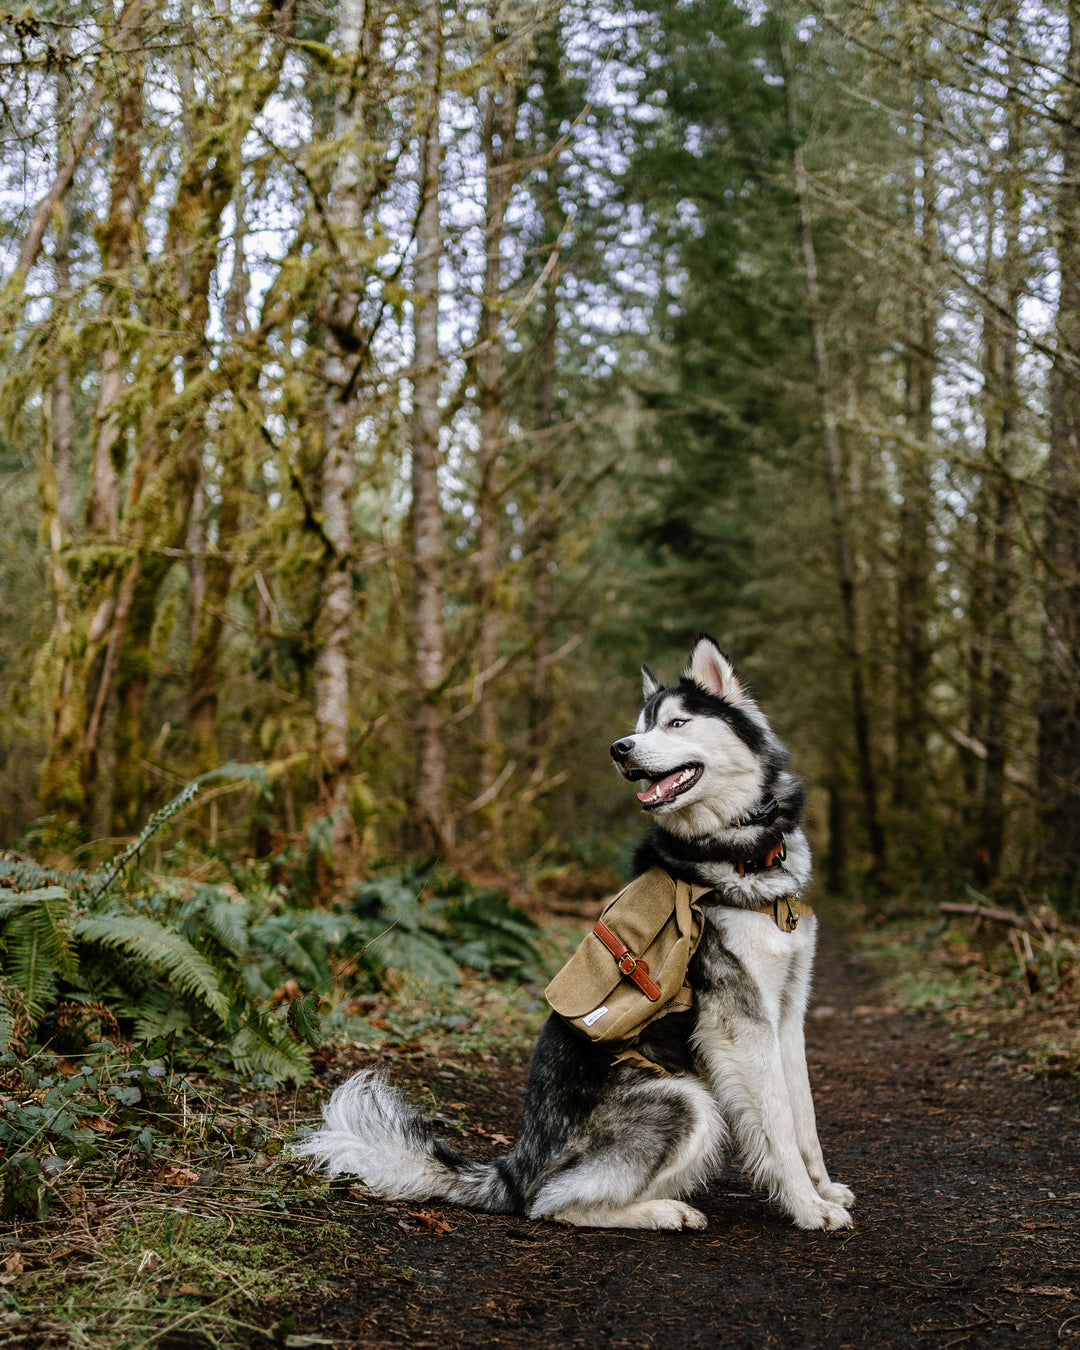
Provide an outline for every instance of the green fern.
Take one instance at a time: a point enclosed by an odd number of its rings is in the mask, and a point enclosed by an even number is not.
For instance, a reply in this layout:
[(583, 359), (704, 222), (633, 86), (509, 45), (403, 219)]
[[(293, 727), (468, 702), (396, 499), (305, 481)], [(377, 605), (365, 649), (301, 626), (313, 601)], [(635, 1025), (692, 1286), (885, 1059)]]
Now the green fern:
[(457, 986), (461, 981), (461, 971), (438, 936), (420, 929), (400, 926), (389, 928), (375, 936), (364, 952), (380, 969), (406, 972), (436, 987)]
[(228, 1053), (237, 1071), (243, 1074), (263, 1073), (276, 1082), (292, 1079), (298, 1083), (308, 1082), (313, 1073), (306, 1047), (290, 1039), (287, 1030), (263, 1012), (251, 1012), (243, 1026), (232, 1036), (227, 1044)]
[(548, 964), (541, 949), (543, 934), (539, 926), (498, 891), (476, 891), (464, 877), (423, 867), (408, 867), (385, 871), (357, 888), (353, 908), (371, 935), (363, 955), (379, 970), (405, 970), (438, 985), (459, 983), (461, 965), (482, 972), (535, 980), (545, 978)]
[(179, 988), (205, 1003), (223, 1023), (228, 1020), (230, 1003), (222, 990), (214, 967), (180, 933), (150, 918), (131, 915), (103, 914), (84, 917), (74, 927), (75, 936), (84, 941), (119, 949), (168, 974)]
[(154, 989), (148, 992), (139, 1003), (133, 1018), (134, 1040), (144, 1043), (175, 1034), (183, 1035), (193, 1030), (190, 1009), (176, 1001), (169, 991)]
[(450, 951), (456, 961), (476, 971), (501, 975), (515, 974), (521, 979), (538, 981), (546, 978), (546, 968), (538, 947), (543, 935), (539, 926), (526, 914), (513, 908), (504, 896), (492, 891), (483, 891), (450, 903), (447, 912), (447, 924), (452, 940)]
[(29, 1017), (36, 1023), (55, 999), (58, 977), (70, 979), (76, 970), (72, 953), (71, 900), (67, 890), (59, 886), (47, 886), (11, 896), (0, 902), (0, 926), (6, 951), (5, 968), (18, 988)]
[(3, 999), (2, 991), (0, 991), (0, 1052), (6, 1051), (11, 1047), (15, 1029), (15, 1020)]
[(290, 912), (269, 917), (253, 927), (250, 936), (253, 950), (275, 957), (287, 971), (314, 985), (329, 982), (330, 972), (326, 960), (325, 949), (312, 951), (311, 934), (306, 942), (301, 939), (304, 922), (309, 916)]
[(248, 902), (226, 898), (215, 898), (209, 903), (202, 903), (197, 915), (199, 924), (211, 933), (231, 955), (240, 960), (249, 956), (252, 908)]
[(65, 901), (65, 908), (70, 909), (70, 896), (68, 890), (58, 885), (53, 885), (10, 895), (0, 902), (0, 921), (16, 912), (30, 906), (46, 905), (54, 901)]

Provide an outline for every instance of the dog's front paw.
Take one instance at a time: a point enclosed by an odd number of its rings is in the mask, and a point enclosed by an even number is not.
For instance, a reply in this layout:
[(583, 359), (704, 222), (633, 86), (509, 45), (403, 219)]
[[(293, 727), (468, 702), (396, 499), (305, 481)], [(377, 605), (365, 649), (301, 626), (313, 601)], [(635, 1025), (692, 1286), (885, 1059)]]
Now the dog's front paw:
[(704, 1213), (693, 1207), (682, 1202), (672, 1202), (677, 1205), (682, 1217), (682, 1227), (688, 1229), (703, 1229), (707, 1227), (708, 1221)]
[(802, 1210), (794, 1216), (796, 1226), (802, 1229), (834, 1231), (854, 1227), (852, 1216), (843, 1205), (820, 1198), (816, 1204), (810, 1208)]
[(821, 1184), (816, 1187), (820, 1196), (828, 1202), (847, 1208), (853, 1207), (855, 1200), (855, 1193), (848, 1187), (842, 1184), (830, 1181)]
[(647, 1201), (650, 1211), (651, 1225), (659, 1229), (677, 1230), (682, 1229), (704, 1229), (707, 1225), (707, 1218), (703, 1213), (690, 1205), (674, 1199)]

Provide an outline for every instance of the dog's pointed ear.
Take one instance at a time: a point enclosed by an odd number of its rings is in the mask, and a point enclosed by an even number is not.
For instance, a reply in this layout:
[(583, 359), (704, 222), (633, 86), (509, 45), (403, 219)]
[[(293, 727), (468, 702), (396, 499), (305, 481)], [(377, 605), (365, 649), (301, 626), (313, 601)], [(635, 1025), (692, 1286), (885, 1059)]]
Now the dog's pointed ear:
[(695, 645), (685, 674), (695, 685), (735, 706), (752, 704), (752, 699), (727, 656), (722, 652), (715, 640), (707, 635), (701, 635)]
[(643, 696), (646, 700), (658, 691), (663, 687), (660, 682), (651, 671), (647, 665), (643, 663), (641, 668), (643, 681)]

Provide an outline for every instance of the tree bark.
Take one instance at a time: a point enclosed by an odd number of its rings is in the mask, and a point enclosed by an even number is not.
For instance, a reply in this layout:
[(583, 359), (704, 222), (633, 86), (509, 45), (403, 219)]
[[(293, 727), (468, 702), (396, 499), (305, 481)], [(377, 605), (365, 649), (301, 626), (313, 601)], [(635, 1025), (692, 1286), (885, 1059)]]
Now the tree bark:
[[(502, 380), (503, 344), (499, 334), (502, 300), (502, 246), (506, 214), (514, 182), (509, 168), (515, 158), (518, 87), (515, 76), (500, 69), (492, 77), (484, 93), (482, 139), (485, 164), (485, 262), (478, 333), (478, 401), (480, 416), (477, 505), (478, 525), (477, 572), (479, 619), (476, 684), (479, 701), (480, 781), (485, 792), (490, 789), (501, 771), (498, 706), (493, 683), (498, 664), (501, 617), (498, 595), (500, 528), (503, 495), (499, 481), (501, 444), (504, 428)], [(494, 793), (481, 812), (485, 826), (497, 835), (500, 812), (499, 796)], [(498, 5), (491, 6), (491, 29), (497, 30), (500, 23)]]
[(332, 837), (336, 871), (345, 872), (355, 837), (347, 798), (350, 775), (350, 644), (354, 616), (353, 573), (354, 548), (352, 511), (355, 486), (355, 442), (357, 419), (353, 374), (356, 357), (343, 346), (342, 336), (353, 333), (361, 300), (359, 251), (362, 240), (362, 200), (367, 176), (363, 143), (368, 131), (368, 101), (373, 95), (366, 76), (365, 0), (341, 0), (339, 27), (340, 50), (347, 75), (337, 91), (334, 134), (340, 150), (331, 178), (327, 218), (335, 260), (330, 276), (324, 364), (323, 447), (320, 482), (322, 528), (327, 551), (315, 627), (315, 705), (324, 809), (332, 816)]
[(429, 0), (423, 10), (419, 80), (428, 97), (423, 101), (418, 146), (418, 178), (419, 204), (413, 273), (414, 376), (412, 383), (412, 532), (414, 555), (413, 631), (415, 676), (417, 692), (417, 778), (413, 825), (416, 845), (427, 854), (451, 850), (455, 836), (447, 798), (444, 693), (445, 634), (444, 625), (444, 529), (438, 477), (441, 418), (438, 404), (440, 380), (438, 331), (439, 313), (439, 271), (442, 245), (439, 208), (440, 160), (441, 15), (438, 0)]
[[(58, 159), (57, 172), (49, 189), (36, 208), (22, 246), (10, 285), (21, 290), (31, 269), (36, 262), (41, 246), (57, 208), (66, 194), (93, 130), (97, 116), (109, 90), (110, 82), (98, 76), (81, 104), (81, 111), (72, 131), (65, 154)], [(122, 65), (125, 53), (133, 53), (136, 49), (135, 37), (142, 23), (142, 0), (125, 0), (116, 27), (115, 56)]]
[(218, 440), (218, 505), (214, 548), (208, 551), (205, 521), (199, 518), (208, 507), (201, 471), (195, 485), (188, 536), (189, 545), (196, 544), (206, 556), (190, 559), (191, 601), (194, 608), (191, 665), (188, 699), (190, 737), (198, 773), (208, 770), (219, 764), (217, 726), (221, 677), (220, 654), (226, 607), (231, 590), (241, 525), (241, 512), (249, 429), (257, 412), (258, 365), (244, 358), (241, 346), (246, 327), (245, 310), (249, 284), (244, 257), (245, 222), (243, 197), (239, 189), (235, 198), (236, 225), (233, 269), (226, 297), (224, 317), (228, 350), (222, 361), (234, 372), (232, 401)]
[[(57, 633), (63, 643), (70, 629), (68, 577), (63, 564), (63, 552), (76, 525), (77, 501), (74, 456), (75, 423), (70, 362), (66, 342), (55, 342), (54, 373), (45, 401), (44, 452), (38, 469), (44, 523), (49, 545), (50, 583)], [(60, 199), (55, 210), (56, 238), (53, 261), (54, 282), (53, 331), (59, 339), (66, 322), (71, 294), (71, 227), (65, 199)], [(67, 67), (57, 69), (57, 162), (62, 163), (69, 152), (68, 124), (74, 108), (74, 93)]]
[(1080, 893), (1080, 2), (1067, 0), (1069, 43), (1066, 80), (1062, 81), (1062, 169), (1057, 201), (1057, 249), (1060, 277), (1055, 357), (1050, 376), (1050, 441), (1047, 461), (1044, 530), (1045, 575), (1042, 610), (1042, 673), (1038, 712), (1038, 806), (1045, 839), (1041, 850), (1045, 882), (1058, 891), (1065, 902), (1074, 906)]
[[(103, 703), (118, 662), (118, 651), (112, 639), (122, 563), (116, 555), (90, 558), (74, 594), (69, 594), (63, 619), (58, 625), (60, 645), (49, 746), (39, 791), (43, 813), (80, 826), (87, 825), (103, 714)], [(126, 272), (132, 262), (142, 196), (139, 138), (142, 124), (144, 68), (138, 46), (142, 14), (141, 0), (128, 0), (122, 14), (116, 42), (124, 73), (116, 105), (108, 208), (100, 239), (102, 265), (108, 290), (104, 313), (125, 318)], [(86, 512), (84, 548), (119, 543), (120, 486), (123, 457), (117, 406), (123, 387), (123, 358), (119, 341), (111, 336), (100, 353), (95, 421), (94, 456)], [(120, 329), (120, 323), (106, 327), (111, 335)]]
[[(230, 82), (228, 112), (213, 94), (189, 112), (191, 132), (169, 216), (163, 255), (172, 270), (171, 309), (166, 288), (155, 298), (155, 326), (181, 335), (175, 361), (183, 371), (183, 386), (178, 392), (173, 383), (173, 362), (161, 363), (152, 419), (146, 418), (131, 468), (122, 519), (122, 533), (132, 555), (120, 601), (130, 581), (131, 603), (115, 605), (109, 647), (120, 641), (120, 660), (104, 663), (104, 675), (115, 677), (116, 714), (112, 817), (113, 833), (133, 833), (146, 811), (145, 721), (151, 669), (151, 642), (161, 585), (171, 569), (173, 554), (186, 538), (207, 435), (207, 409), (224, 376), (212, 367), (211, 282), (217, 265), (222, 215), (237, 189), (243, 162), (242, 148), (247, 132), (277, 85), (287, 51), (295, 0), (269, 0), (260, 13), (257, 29), (227, 53), (244, 77), (238, 92)], [(97, 693), (101, 706), (110, 692), (108, 682)]]
[(797, 211), (807, 293), (807, 315), (810, 331), (830, 508), (835, 559), (840, 592), (843, 633), (851, 690), (853, 728), (863, 817), (871, 857), (873, 877), (883, 885), (887, 867), (885, 838), (878, 807), (877, 781), (872, 748), (865, 673), (866, 667), (860, 632), (856, 578), (847, 525), (842, 460), (833, 403), (812, 224), (799, 130), (790, 54), (785, 43), (783, 51), (789, 129), (791, 134)]
[[(1015, 648), (1012, 609), (1016, 587), (1014, 548), (1017, 506), (1012, 477), (1016, 465), (1020, 398), (1017, 369), (1017, 342), (1024, 277), (1020, 232), (1023, 201), (1022, 154), (1022, 115), (1018, 99), (1006, 109), (1008, 134), (1001, 177), (1001, 227), (1005, 242), (998, 280), (988, 275), (987, 291), (1000, 291), (999, 304), (987, 312), (984, 327), (984, 375), (989, 395), (984, 399), (985, 455), (991, 513), (989, 527), (988, 623), (985, 648), (986, 691), (983, 738), (987, 756), (983, 768), (979, 825), (974, 857), (976, 883), (987, 886), (997, 878), (1002, 860), (1007, 812), (1007, 772)], [(1015, 89), (1020, 76), (1015, 56), (1010, 59), (1009, 85)], [(1014, 11), (1010, 31), (1017, 26)]]
[(936, 267), (937, 185), (930, 128), (936, 119), (928, 83), (919, 90), (918, 149), (910, 191), (912, 241), (919, 261), (912, 326), (905, 358), (905, 421), (908, 434), (903, 448), (900, 475), (901, 504), (899, 525), (897, 595), (897, 678), (896, 755), (893, 789), (893, 804), (904, 813), (915, 813), (926, 801), (929, 724), (929, 694), (931, 663), (932, 488), (930, 479), (933, 448), (933, 397), (937, 342)]
[[(553, 504), (555, 475), (554, 446), (551, 431), (555, 424), (555, 401), (557, 370), (557, 340), (560, 268), (557, 262), (549, 274), (544, 291), (544, 307), (538, 354), (539, 376), (536, 425), (540, 438), (537, 472), (538, 517), (534, 555), (530, 626), (535, 637), (534, 661), (530, 706), (530, 735), (533, 749), (535, 781), (541, 781), (547, 776), (554, 704), (551, 689), (551, 666), (556, 524)], [(550, 247), (556, 248), (559, 230), (549, 218), (547, 234)]]

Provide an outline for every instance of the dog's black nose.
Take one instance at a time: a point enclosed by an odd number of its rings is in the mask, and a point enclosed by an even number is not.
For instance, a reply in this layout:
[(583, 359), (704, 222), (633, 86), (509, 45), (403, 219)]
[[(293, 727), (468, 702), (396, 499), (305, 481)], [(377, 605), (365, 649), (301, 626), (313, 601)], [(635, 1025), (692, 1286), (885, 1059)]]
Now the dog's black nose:
[(612, 744), (610, 748), (610, 752), (613, 759), (618, 760), (622, 760), (627, 758), (633, 750), (633, 742), (628, 739), (621, 739)]

